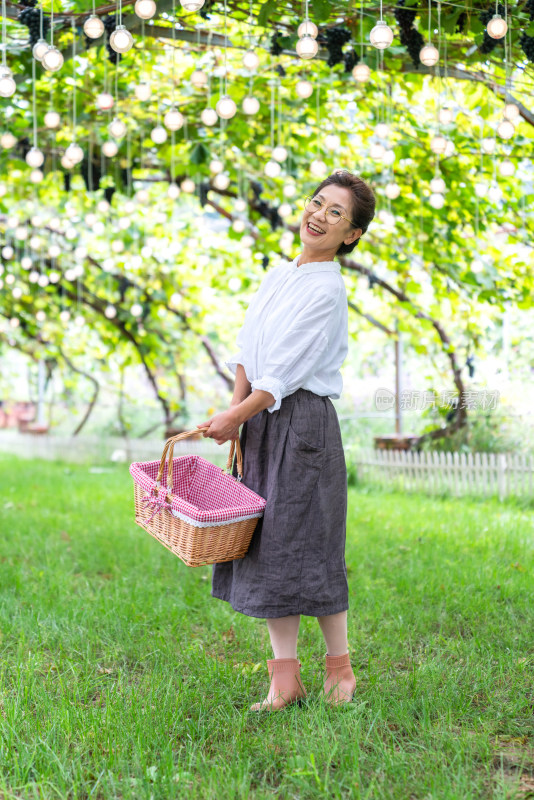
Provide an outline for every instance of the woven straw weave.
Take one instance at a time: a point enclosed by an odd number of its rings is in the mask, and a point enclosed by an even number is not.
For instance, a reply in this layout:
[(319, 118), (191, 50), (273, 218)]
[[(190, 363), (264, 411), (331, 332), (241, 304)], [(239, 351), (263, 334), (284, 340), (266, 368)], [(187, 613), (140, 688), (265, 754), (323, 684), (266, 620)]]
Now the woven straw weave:
[[(198, 428), (167, 439), (161, 461), (133, 462), (129, 468), (134, 484), (135, 522), (160, 542), (189, 566), (196, 566), (233, 560), (245, 556), (259, 518), (263, 516), (266, 500), (242, 484), (242, 456), (238, 439), (232, 441), (226, 469), (231, 471), (235, 446), (237, 459), (238, 479), (200, 456), (192, 455), (173, 457), (174, 443), (184, 437), (201, 433)], [(165, 485), (161, 485), (167, 454), (169, 458)]]

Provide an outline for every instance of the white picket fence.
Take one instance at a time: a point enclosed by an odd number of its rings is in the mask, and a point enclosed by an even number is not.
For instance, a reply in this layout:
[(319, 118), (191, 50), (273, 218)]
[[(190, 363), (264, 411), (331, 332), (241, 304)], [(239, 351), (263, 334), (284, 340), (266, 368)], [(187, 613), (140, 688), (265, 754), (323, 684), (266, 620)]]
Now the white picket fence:
[(471, 494), (490, 496), (497, 495), (500, 500), (512, 495), (532, 498), (534, 490), (534, 457), (509, 453), (468, 453), (397, 451), (380, 450), (369, 448), (358, 448), (351, 452), (350, 460), (355, 464), (359, 480), (372, 482), (406, 490), (428, 492), (435, 494), (448, 492), (456, 496)]

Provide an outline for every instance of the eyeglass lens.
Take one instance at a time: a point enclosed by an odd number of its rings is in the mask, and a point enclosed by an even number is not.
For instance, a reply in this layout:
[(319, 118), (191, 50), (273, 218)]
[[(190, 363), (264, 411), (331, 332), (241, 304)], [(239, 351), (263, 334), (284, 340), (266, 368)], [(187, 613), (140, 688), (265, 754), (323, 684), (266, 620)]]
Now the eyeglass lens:
[[(310, 211), (318, 210), (320, 208), (324, 205), (323, 201), (322, 201), (315, 197), (314, 198), (307, 197), (305, 200), (305, 210)], [(337, 209), (329, 207), (326, 213), (326, 219), (329, 224), (336, 224), (341, 218), (341, 213)]]

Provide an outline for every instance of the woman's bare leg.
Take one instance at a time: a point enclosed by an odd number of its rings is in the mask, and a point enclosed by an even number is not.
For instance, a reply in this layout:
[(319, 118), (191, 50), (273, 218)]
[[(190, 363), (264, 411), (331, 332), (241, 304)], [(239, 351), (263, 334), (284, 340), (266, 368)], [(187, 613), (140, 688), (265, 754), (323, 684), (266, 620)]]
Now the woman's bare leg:
[[(300, 619), (300, 615), (277, 618), (268, 618), (267, 623), (275, 662), (272, 666), (271, 682), (267, 698), (261, 703), (255, 703), (250, 709), (257, 711), (265, 707), (272, 708), (281, 708), (300, 697), (305, 697), (305, 691), (301, 684), (299, 668), (296, 667), (294, 661), (287, 662), (283, 659), (297, 659), (297, 642)], [(277, 658), (282, 660), (276, 662)]]
[(347, 610), (336, 614), (317, 617), (327, 648), (328, 655), (333, 656), (338, 656), (346, 654), (348, 650), (347, 621)]
[(350, 657), (348, 653), (347, 622), (347, 611), (336, 614), (317, 617), (327, 647), (326, 668), (326, 678), (323, 685), (323, 692), (328, 702), (334, 705), (351, 701), (356, 687), (356, 679), (350, 663)]
[(297, 643), (300, 620), (300, 615), (272, 618), (267, 619), (267, 623), (273, 651), (275, 658), (297, 658)]

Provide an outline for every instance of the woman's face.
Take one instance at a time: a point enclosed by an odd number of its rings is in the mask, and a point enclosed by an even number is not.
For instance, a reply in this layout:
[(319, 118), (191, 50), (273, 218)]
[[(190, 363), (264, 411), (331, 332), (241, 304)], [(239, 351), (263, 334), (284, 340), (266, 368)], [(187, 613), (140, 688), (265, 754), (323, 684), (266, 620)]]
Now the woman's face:
[[(300, 228), (300, 236), (303, 244), (322, 253), (332, 251), (334, 254), (342, 243), (350, 244), (360, 237), (362, 233), (362, 228), (355, 228), (345, 217), (352, 221), (352, 194), (348, 188), (331, 184), (322, 188), (320, 192), (313, 198), (324, 202), (321, 207), (304, 211)], [(334, 225), (326, 219), (326, 206), (331, 206), (330, 210), (334, 215), (343, 214)]]

